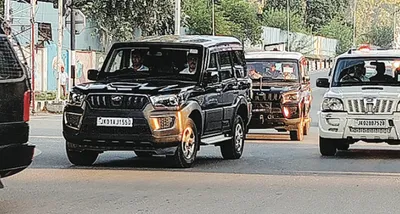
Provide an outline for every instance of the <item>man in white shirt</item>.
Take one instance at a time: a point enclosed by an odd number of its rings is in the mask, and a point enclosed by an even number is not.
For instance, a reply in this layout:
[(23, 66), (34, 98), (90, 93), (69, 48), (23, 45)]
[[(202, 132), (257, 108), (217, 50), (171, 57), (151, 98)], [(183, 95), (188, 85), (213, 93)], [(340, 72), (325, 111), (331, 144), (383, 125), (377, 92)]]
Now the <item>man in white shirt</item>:
[(132, 61), (132, 68), (136, 71), (149, 71), (149, 68), (144, 65), (143, 64), (143, 59), (140, 52), (138, 50), (134, 50), (131, 55)]
[(68, 74), (66, 72), (65, 74), (64, 68), (62, 65), (61, 70), (60, 77), (60, 81), (61, 87), (63, 91), (63, 95), (65, 98), (66, 94), (66, 87), (68, 78)]
[(182, 74), (192, 74), (196, 73), (197, 65), (198, 58), (197, 55), (192, 54), (188, 54), (187, 59), (187, 66), (189, 67), (187, 67), (179, 73)]

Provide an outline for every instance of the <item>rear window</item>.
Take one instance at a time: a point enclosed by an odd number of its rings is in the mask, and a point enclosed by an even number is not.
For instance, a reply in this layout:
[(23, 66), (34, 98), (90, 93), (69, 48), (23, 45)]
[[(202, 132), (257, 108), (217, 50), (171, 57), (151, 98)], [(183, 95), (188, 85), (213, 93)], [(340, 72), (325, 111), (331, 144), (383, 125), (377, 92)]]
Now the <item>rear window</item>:
[(23, 70), (19, 61), (15, 55), (12, 48), (10, 44), (5, 36), (0, 36), (0, 80), (3, 80), (21, 78), (23, 75)]

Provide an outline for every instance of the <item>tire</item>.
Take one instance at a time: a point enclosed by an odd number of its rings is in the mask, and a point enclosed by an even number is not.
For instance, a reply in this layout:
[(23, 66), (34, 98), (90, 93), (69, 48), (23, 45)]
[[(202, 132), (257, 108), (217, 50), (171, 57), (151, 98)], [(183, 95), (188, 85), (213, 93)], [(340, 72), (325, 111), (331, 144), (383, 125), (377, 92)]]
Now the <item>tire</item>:
[(141, 158), (142, 157), (152, 157), (152, 153), (149, 152), (135, 151), (136, 156)]
[(301, 120), (301, 121), (297, 126), (297, 130), (295, 131), (290, 131), (290, 139), (293, 141), (302, 141), (304, 138), (304, 129), (303, 120)]
[(306, 122), (308, 123), (305, 123), (303, 130), (303, 134), (306, 135), (310, 134), (309, 133), (310, 126), (310, 122)]
[(321, 138), (320, 136), (319, 140), (319, 144), (320, 152), (322, 156), (334, 156), (336, 154), (337, 150), (337, 146), (335, 142), (335, 140), (331, 139)]
[(338, 144), (337, 147), (338, 150), (345, 151), (349, 150), (350, 145), (346, 143), (341, 143), (343, 144)]
[(179, 144), (173, 158), (176, 166), (180, 168), (189, 168), (192, 166), (196, 159), (199, 143), (200, 141), (198, 133), (197, 128), (193, 120), (189, 118), (186, 123), (183, 130), (182, 135), (182, 140)]
[(99, 153), (92, 151), (77, 151), (69, 148), (69, 144), (67, 141), (66, 146), (66, 150), (67, 156), (70, 162), (75, 165), (78, 166), (90, 166), (97, 160)]
[(223, 142), (220, 147), (221, 153), (224, 159), (240, 159), (243, 153), (244, 147), (245, 133), (245, 129), (244, 124), (242, 118), (238, 115), (237, 115), (234, 121), (234, 123), (232, 129), (232, 139), (228, 141)]

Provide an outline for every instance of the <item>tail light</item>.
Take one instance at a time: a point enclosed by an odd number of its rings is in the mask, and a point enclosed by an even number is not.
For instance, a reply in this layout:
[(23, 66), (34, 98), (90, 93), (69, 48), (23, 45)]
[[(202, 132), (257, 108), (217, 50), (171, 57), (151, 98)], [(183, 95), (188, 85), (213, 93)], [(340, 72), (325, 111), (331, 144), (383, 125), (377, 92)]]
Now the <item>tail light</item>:
[(30, 110), (31, 98), (32, 94), (29, 90), (24, 93), (24, 99), (23, 114), (23, 118), (24, 122), (28, 122), (30, 118)]

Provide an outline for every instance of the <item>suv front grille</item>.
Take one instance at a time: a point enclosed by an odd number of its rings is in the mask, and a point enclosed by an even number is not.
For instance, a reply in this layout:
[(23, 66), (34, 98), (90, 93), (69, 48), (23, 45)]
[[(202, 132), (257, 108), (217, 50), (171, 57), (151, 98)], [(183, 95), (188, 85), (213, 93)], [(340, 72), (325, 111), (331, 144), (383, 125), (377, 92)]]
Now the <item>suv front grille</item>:
[(347, 101), (348, 111), (350, 113), (369, 113), (382, 114), (393, 113), (394, 101), (390, 100), (381, 99), (377, 99), (375, 105), (370, 103), (365, 103), (364, 99), (352, 99)]
[(280, 101), (282, 97), (283, 96), (279, 93), (260, 93), (254, 92), (254, 95), (253, 100), (256, 101), (262, 101), (269, 102)]
[(89, 95), (87, 99), (87, 101), (92, 108), (99, 109), (135, 109), (140, 110), (144, 108), (148, 103), (149, 101), (147, 97), (146, 96), (136, 95), (123, 95), (103, 94), (99, 95), (95, 94), (97, 95)]
[(102, 127), (92, 126), (85, 124), (86, 125), (82, 125), (81, 132), (87, 134), (101, 134), (120, 135), (136, 135), (147, 134), (151, 134), (150, 128), (145, 126), (125, 127)]

